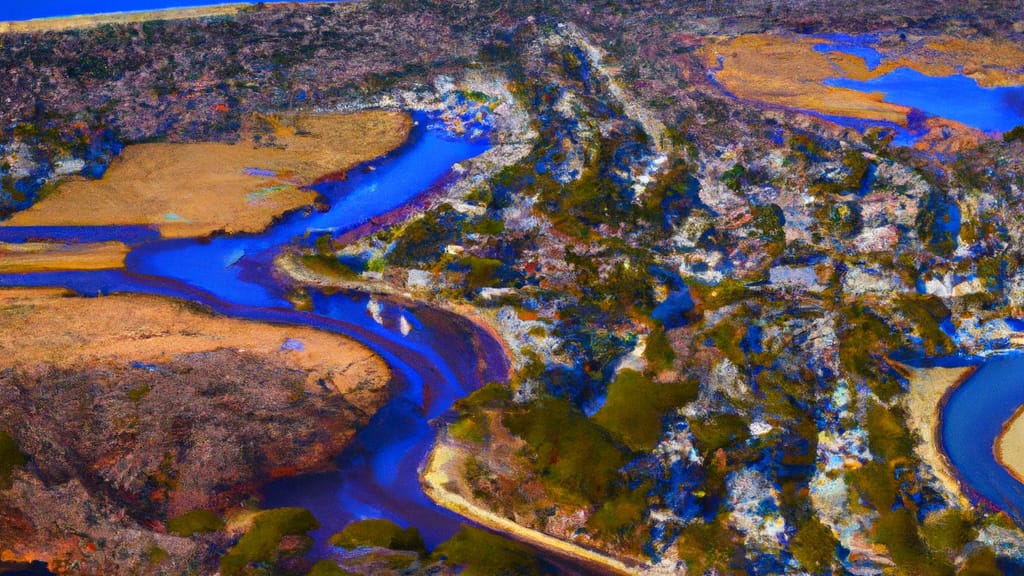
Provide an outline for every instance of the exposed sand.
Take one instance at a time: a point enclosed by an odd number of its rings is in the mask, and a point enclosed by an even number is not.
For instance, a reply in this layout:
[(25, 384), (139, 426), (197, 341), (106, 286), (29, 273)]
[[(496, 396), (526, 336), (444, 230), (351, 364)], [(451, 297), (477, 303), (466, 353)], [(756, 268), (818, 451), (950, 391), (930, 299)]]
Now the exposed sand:
[(922, 440), (914, 449), (920, 458), (931, 467), (947, 495), (962, 502), (966, 502), (949, 462), (941, 450), (938, 438), (938, 425), (940, 421), (940, 412), (944, 398), (975, 371), (976, 367), (936, 368), (916, 368), (900, 365), (901, 369), (907, 373), (910, 380), (910, 390), (904, 398), (904, 404), (907, 410), (907, 424)]
[[(849, 89), (825, 86), (821, 83), (827, 78), (839, 76), (840, 68), (850, 77), (859, 76), (867, 70), (862, 61), (839, 53), (828, 54), (815, 51), (813, 46), (821, 41), (809, 38), (766, 35), (743, 35), (727, 41), (710, 43), (701, 50), (710, 68), (717, 68), (721, 59), (722, 70), (715, 72), (715, 79), (736, 96), (743, 99), (760, 101), (792, 108), (814, 110), (827, 114), (859, 118), (883, 120), (905, 125), (909, 108), (893, 104), (882, 102), (882, 94), (869, 94)], [(860, 62), (860, 71), (855, 62)]]
[(273, 128), (274, 146), (255, 146), (249, 139), (235, 145), (218, 143), (156, 143), (127, 146), (100, 180), (75, 179), (62, 183), (57, 190), (28, 209), (15, 214), (4, 225), (15, 226), (80, 225), (155, 225), (165, 237), (205, 236), (213, 232), (257, 232), (269, 226), (281, 214), (314, 203), (316, 192), (300, 188), (326, 175), (339, 174), (357, 164), (376, 158), (402, 145), (412, 125), (408, 114), (385, 111), (369, 111), (352, 114), (330, 114), (266, 120)]
[(354, 405), (361, 405), (360, 393), (379, 396), (381, 388), (388, 384), (390, 373), (384, 361), (363, 345), (342, 336), (304, 327), (280, 326), (216, 316), (185, 302), (153, 296), (133, 295), (116, 295), (88, 298), (73, 296), (61, 289), (16, 289), (0, 289), (0, 367), (20, 367), (29, 370), (44, 366), (68, 368), (83, 365), (136, 362), (157, 363), (177, 355), (230, 348), (275, 359), (288, 367), (307, 372), (310, 386), (321, 379), (349, 397)]
[(125, 257), (130, 249), (121, 242), (107, 242), (80, 244), (69, 244), (36, 242), (13, 244), (0, 242), (0, 273), (21, 273), (51, 271), (115, 269), (123, 267)]
[(176, 8), (162, 10), (121, 12), (104, 14), (43, 18), (20, 21), (0, 22), (0, 34), (9, 33), (28, 33), (89, 28), (105, 24), (120, 24), (135, 23), (156, 20), (168, 20), (187, 19), (238, 14), (242, 10), (253, 6), (236, 3), (202, 7)]
[(1024, 84), (1024, 50), (1009, 42), (939, 37), (923, 43), (909, 41), (899, 49), (877, 48), (884, 58), (876, 68), (869, 70), (862, 58), (836, 51), (825, 53), (813, 49), (823, 40), (808, 37), (765, 34), (752, 34), (710, 42), (701, 51), (716, 80), (728, 91), (740, 98), (833, 115), (893, 122), (904, 126), (909, 108), (881, 101), (884, 93), (868, 93), (822, 85), (825, 79), (844, 77), (856, 80), (869, 80), (886, 74), (900, 67), (908, 67), (930, 76), (941, 77), (961, 72), (986, 87)]
[(427, 464), (421, 474), (421, 483), (427, 496), (438, 505), (470, 519), (488, 528), (508, 535), (518, 540), (549, 551), (555, 554), (598, 566), (607, 571), (622, 574), (640, 574), (639, 568), (632, 568), (619, 560), (595, 551), (522, 526), (510, 520), (474, 504), (451, 488), (458, 485), (460, 462), (466, 457), (465, 450), (448, 444), (441, 440), (435, 446), (431, 453)]
[(1003, 424), (1002, 429), (993, 446), (993, 452), (998, 462), (1013, 476), (1019, 481), (1024, 483), (1024, 420), (1022, 416), (1024, 412), (1024, 405), (1017, 409), (1012, 417)]

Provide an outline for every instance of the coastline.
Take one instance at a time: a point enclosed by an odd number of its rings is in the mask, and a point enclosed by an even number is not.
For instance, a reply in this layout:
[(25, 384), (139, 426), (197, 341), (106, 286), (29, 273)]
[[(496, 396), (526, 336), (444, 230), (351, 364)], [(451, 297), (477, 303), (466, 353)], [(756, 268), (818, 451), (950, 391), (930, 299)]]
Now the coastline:
[(931, 467), (943, 490), (950, 496), (966, 506), (968, 501), (962, 490), (956, 473), (943, 451), (939, 431), (942, 410), (951, 394), (976, 371), (978, 366), (917, 368), (893, 362), (903, 371), (907, 373), (910, 381), (910, 389), (904, 400), (908, 415), (907, 422), (910, 427), (923, 441), (914, 448), (920, 458)]
[(619, 560), (601, 553), (525, 527), (474, 504), (455, 492), (444, 487), (453, 480), (446, 469), (456, 464), (457, 455), (453, 449), (442, 441), (438, 441), (430, 452), (428, 459), (420, 474), (421, 485), (424, 493), (438, 506), (452, 511), (485, 527), (559, 556), (570, 558), (576, 561), (591, 565), (612, 573), (626, 575), (642, 573), (638, 567), (631, 567)]
[(89, 28), (107, 24), (127, 24), (158, 20), (176, 20), (235, 15), (247, 8), (252, 8), (254, 4), (237, 2), (195, 7), (173, 8), (152, 10), (128, 11), (95, 14), (46, 17), (16, 21), (0, 21), (0, 34), (27, 33), (61, 31)]
[[(1024, 418), (1024, 405), (1021, 405), (1011, 417), (1002, 424), (1000, 433), (996, 437), (992, 449), (994, 457), (1000, 466), (1019, 482), (1024, 483), (1024, 469), (1020, 465), (1024, 460)], [(1020, 462), (1015, 463), (1007, 462), (1013, 457)], [(1004, 445), (1008, 443), (1012, 443), (1009, 449)]]

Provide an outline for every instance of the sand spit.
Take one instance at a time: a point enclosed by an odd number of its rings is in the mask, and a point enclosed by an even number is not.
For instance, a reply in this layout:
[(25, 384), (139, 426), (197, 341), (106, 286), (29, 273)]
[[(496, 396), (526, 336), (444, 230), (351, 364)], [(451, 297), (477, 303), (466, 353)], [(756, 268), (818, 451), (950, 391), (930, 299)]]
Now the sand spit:
[(202, 7), (182, 8), (174, 8), (162, 10), (121, 12), (101, 14), (32, 19), (23, 21), (14, 21), (0, 22), (0, 34), (23, 33), (32, 33), (90, 28), (106, 24), (127, 24), (158, 20), (177, 20), (237, 15), (241, 10), (253, 8), (251, 4), (236, 3)]
[(338, 392), (354, 396), (347, 398), (355, 405), (361, 405), (359, 395), (378, 396), (390, 379), (389, 370), (383, 360), (363, 345), (342, 336), (304, 327), (282, 326), (216, 316), (196, 306), (166, 298), (138, 295), (116, 295), (88, 298), (71, 296), (65, 290), (0, 289), (0, 355), (2, 366), (29, 369), (46, 366), (73, 368), (85, 365), (166, 362), (179, 355), (229, 348), (274, 359), (287, 367), (307, 372), (310, 386), (322, 380)]
[(598, 567), (601, 572), (620, 574), (641, 574), (640, 568), (627, 566), (624, 562), (601, 553), (522, 526), (509, 519), (474, 504), (449, 487), (458, 484), (458, 469), (464, 456), (459, 448), (446, 443), (442, 440), (436, 444), (421, 475), (421, 482), (425, 494), (437, 504), (488, 528), (510, 536), (516, 539), (558, 555)]
[(948, 496), (966, 503), (953, 470), (948, 460), (941, 450), (941, 443), (939, 437), (939, 427), (944, 399), (973, 373), (977, 367), (953, 367), (913, 368), (903, 365), (899, 366), (909, 374), (910, 389), (904, 400), (908, 416), (907, 420), (908, 426), (922, 439), (915, 449), (921, 459), (931, 467)]
[(153, 143), (128, 146), (100, 180), (72, 180), (62, 183), (55, 192), (6, 221), (9, 226), (155, 225), (164, 237), (197, 237), (220, 231), (230, 233), (262, 231), (283, 213), (313, 204), (317, 193), (304, 187), (327, 175), (341, 175), (347, 169), (380, 156), (400, 146), (407, 138), (412, 122), (408, 114), (385, 111), (368, 111), (351, 114), (308, 115), (256, 120), (250, 136), (260, 135), (260, 146), (250, 137), (237, 144), (211, 143)]

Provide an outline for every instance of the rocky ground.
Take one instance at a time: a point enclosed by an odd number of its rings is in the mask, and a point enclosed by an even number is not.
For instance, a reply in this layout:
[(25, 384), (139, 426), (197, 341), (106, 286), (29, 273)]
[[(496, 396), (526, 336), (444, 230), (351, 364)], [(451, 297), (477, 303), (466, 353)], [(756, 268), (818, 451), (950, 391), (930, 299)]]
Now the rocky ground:
[[(349, 340), (312, 330), (265, 326), (223, 319), (157, 298), (112, 297), (84, 300), (44, 291), (4, 291), (2, 311), (9, 329), (27, 321), (34, 334), (7, 348), (0, 374), (0, 412), (4, 437), (14, 448), (0, 446), (0, 548), (4, 560), (44, 560), (57, 572), (74, 574), (176, 573), (209, 571), (233, 540), (229, 530), (191, 535), (175, 528), (174, 520), (200, 509), (227, 518), (259, 503), (259, 487), (270, 479), (328, 468), (355, 433), (388, 398), (388, 372), (380, 360)], [(89, 336), (90, 318), (101, 318), (113, 325), (95, 328), (121, 343), (101, 343)], [(83, 339), (99, 345), (95, 348), (81, 345)]]

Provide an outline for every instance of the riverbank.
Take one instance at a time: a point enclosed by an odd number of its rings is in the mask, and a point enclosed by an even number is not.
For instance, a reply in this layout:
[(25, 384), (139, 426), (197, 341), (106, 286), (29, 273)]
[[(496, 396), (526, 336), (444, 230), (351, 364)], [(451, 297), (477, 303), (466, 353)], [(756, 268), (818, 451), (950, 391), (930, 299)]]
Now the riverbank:
[(140, 11), (118, 12), (101, 14), (66, 16), (39, 18), (21, 21), (0, 21), (0, 34), (52, 32), (90, 28), (108, 24), (127, 24), (158, 20), (176, 20), (238, 15), (242, 10), (254, 8), (252, 4), (242, 3), (231, 3), (211, 6)]
[(3, 366), (34, 370), (39, 367), (72, 369), (84, 365), (147, 363), (167, 361), (177, 356), (232, 348), (280, 362), (287, 368), (304, 372), (312, 389), (322, 381), (341, 394), (356, 394), (348, 401), (369, 408), (375, 403), (368, 397), (383, 392), (391, 376), (384, 361), (361, 344), (342, 336), (309, 328), (273, 325), (213, 315), (198, 307), (167, 298), (139, 295), (112, 295), (93, 298), (71, 297), (66, 290), (26, 289), (0, 289), (0, 322), (6, 329), (0, 333), (0, 355)]
[(907, 411), (907, 423), (910, 428), (921, 440), (914, 449), (918, 455), (932, 470), (941, 487), (948, 497), (963, 504), (968, 505), (952, 467), (942, 450), (939, 432), (942, 410), (949, 395), (973, 374), (977, 367), (945, 367), (915, 368), (900, 364), (900, 368), (907, 373), (910, 381), (910, 390), (904, 398), (904, 405)]
[(461, 475), (456, 471), (463, 456), (458, 448), (442, 440), (438, 441), (421, 473), (421, 483), (427, 496), (438, 505), (455, 512), (479, 524), (556, 555), (573, 559), (578, 562), (598, 568), (600, 572), (629, 575), (641, 573), (639, 569), (629, 566), (617, 559), (549, 535), (523, 527), (515, 522), (474, 504), (449, 487), (458, 484)]
[(149, 143), (128, 146), (99, 180), (72, 179), (61, 183), (55, 191), (24, 211), (17, 212), (3, 226), (77, 226), (152, 225), (165, 237), (195, 237), (218, 233), (260, 232), (285, 213), (316, 203), (317, 193), (305, 187), (322, 179), (343, 177), (348, 169), (393, 151), (406, 141), (413, 124), (407, 113), (377, 110), (346, 114), (297, 115), (275, 118), (254, 118), (238, 144), (210, 143)]

